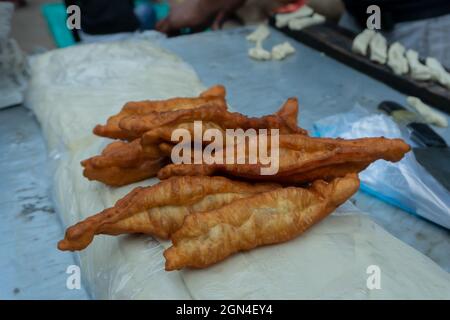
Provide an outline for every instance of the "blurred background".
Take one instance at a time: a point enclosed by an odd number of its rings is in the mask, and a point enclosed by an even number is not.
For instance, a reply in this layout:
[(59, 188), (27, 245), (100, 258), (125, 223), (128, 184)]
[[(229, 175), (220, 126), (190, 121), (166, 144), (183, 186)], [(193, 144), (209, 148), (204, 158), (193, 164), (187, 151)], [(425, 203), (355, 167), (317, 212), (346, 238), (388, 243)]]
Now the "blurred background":
[[(17, 41), (22, 49), (27, 53), (41, 52), (42, 50), (73, 45), (76, 41), (65, 27), (65, 21), (66, 17), (64, 1), (34, 0), (0, 0), (0, 2), (11, 2), (15, 4), (15, 11), (12, 20), (12, 24), (11, 37)], [(284, 0), (249, 0), (238, 10), (235, 15), (228, 17), (224, 23), (223, 27), (228, 28), (245, 24), (252, 24), (260, 22), (266, 19), (269, 14), (278, 6), (283, 5)], [(343, 11), (343, 3), (339, 0), (312, 0), (307, 3), (320, 13), (335, 21), (339, 19)], [(154, 11), (157, 20), (162, 20), (168, 15), (170, 6), (181, 1), (178, 0), (159, 1), (143, 0), (137, 0), (135, 4), (149, 4)]]

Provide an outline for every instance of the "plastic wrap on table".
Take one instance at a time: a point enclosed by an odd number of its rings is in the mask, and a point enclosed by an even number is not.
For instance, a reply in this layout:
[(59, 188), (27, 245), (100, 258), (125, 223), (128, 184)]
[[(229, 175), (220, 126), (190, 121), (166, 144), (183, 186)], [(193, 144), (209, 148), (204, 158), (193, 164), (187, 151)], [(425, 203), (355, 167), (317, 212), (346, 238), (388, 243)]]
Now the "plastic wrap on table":
[[(398, 164), (385, 161), (377, 161), (360, 174), (362, 190), (382, 200), (398, 207), (412, 214), (416, 214), (445, 227), (450, 229), (450, 193), (416, 161), (414, 153), (410, 152)], [(328, 117), (315, 123), (315, 133), (320, 136), (350, 138), (376, 137), (383, 136), (389, 138), (403, 138), (414, 147), (414, 142), (409, 139), (406, 131), (402, 131), (396, 123), (389, 117), (383, 114), (371, 114), (360, 106), (356, 106), (352, 111)]]
[[(73, 224), (110, 206), (137, 186), (146, 186), (156, 183), (155, 179), (120, 188), (110, 188), (98, 182), (91, 182), (83, 177), (80, 161), (98, 154), (111, 141), (92, 135), (92, 129), (96, 124), (104, 123), (108, 117), (119, 111), (126, 102), (153, 99), (165, 99), (175, 96), (195, 96), (204, 89), (192, 68), (177, 57), (158, 47), (150, 45), (150, 38), (110, 43), (96, 44), (56, 50), (31, 58), (32, 78), (26, 98), (26, 104), (37, 116), (47, 141), (50, 168), (54, 174), (54, 201), (65, 226)], [(187, 299), (191, 298), (178, 272), (168, 273), (164, 271), (163, 246), (151, 237), (122, 236), (118, 237), (99, 237), (89, 248), (77, 254), (83, 276), (84, 283), (94, 298), (109, 299), (141, 298), (156, 299)]]

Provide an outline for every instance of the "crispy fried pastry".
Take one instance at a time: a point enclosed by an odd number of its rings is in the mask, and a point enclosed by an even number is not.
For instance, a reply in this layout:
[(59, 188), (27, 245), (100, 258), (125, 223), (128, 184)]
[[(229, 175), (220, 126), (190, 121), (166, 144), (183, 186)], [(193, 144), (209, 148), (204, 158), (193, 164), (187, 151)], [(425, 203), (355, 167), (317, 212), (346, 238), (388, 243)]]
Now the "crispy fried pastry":
[(157, 146), (152, 148), (148, 147), (145, 152), (142, 148), (140, 138), (130, 143), (119, 141), (111, 143), (103, 150), (102, 154), (80, 162), (84, 168), (83, 175), (90, 180), (94, 180), (102, 182), (107, 185), (117, 187), (154, 177), (161, 168), (169, 162)]
[[(155, 176), (161, 164), (166, 164), (162, 158), (170, 156), (170, 150), (173, 145), (171, 140), (172, 134), (176, 129), (186, 129), (194, 136), (194, 120), (203, 120), (199, 118), (171, 118), (172, 111), (167, 113), (159, 113), (157, 117), (163, 125), (159, 125), (155, 121), (154, 127), (139, 138), (130, 143), (122, 142), (113, 143), (104, 150), (102, 155), (83, 161), (81, 165), (85, 166), (84, 175), (91, 180), (97, 180), (111, 186), (120, 186), (146, 179)], [(304, 130), (297, 127), (298, 103), (296, 99), (289, 99), (285, 104), (275, 115), (247, 120), (243, 115), (227, 113), (241, 120), (234, 123), (230, 120), (229, 122), (222, 122), (215, 119), (201, 122), (203, 132), (208, 129), (217, 129), (224, 133), (226, 129), (238, 129), (240, 124), (261, 126), (268, 129), (281, 127), (288, 131), (304, 133)], [(207, 115), (216, 114), (208, 107), (200, 107), (199, 110), (206, 110)], [(189, 116), (203, 116), (203, 112), (191, 114)], [(130, 135), (141, 135), (139, 131)], [(163, 146), (164, 150), (160, 149), (159, 145)], [(221, 110), (220, 115), (226, 112)], [(170, 117), (173, 121), (167, 121)], [(142, 147), (137, 144), (141, 143)]]
[[(100, 181), (105, 184), (113, 187), (117, 187), (126, 185), (140, 181), (156, 176), (157, 172), (164, 166), (169, 163), (169, 159), (173, 145), (170, 141), (172, 131), (179, 128), (185, 128), (193, 131), (193, 123), (188, 123), (162, 127), (149, 131), (149, 135), (155, 140), (151, 143), (147, 143), (143, 146), (141, 137), (131, 142), (121, 141), (114, 142), (110, 144), (103, 150), (101, 155), (92, 157), (81, 162), (84, 168), (83, 175), (90, 180)], [(203, 125), (205, 129), (215, 127), (213, 123), (210, 124), (206, 122)], [(160, 141), (169, 141), (169, 143), (160, 143)], [(158, 146), (161, 144), (163, 149)]]
[(153, 112), (142, 115), (129, 116), (122, 119), (119, 124), (120, 128), (130, 136), (141, 136), (150, 130), (154, 130), (161, 127), (168, 127), (176, 125), (180, 123), (187, 123), (195, 121), (212, 122), (222, 129), (235, 129), (239, 128), (244, 130), (249, 129), (279, 129), (281, 134), (295, 133), (302, 134), (308, 134), (305, 130), (297, 126), (298, 106), (298, 100), (295, 98), (290, 98), (276, 114), (265, 116), (258, 118), (251, 118), (239, 113), (234, 113), (217, 108), (213, 108), (207, 105), (198, 108), (172, 111), (160, 113)]
[(254, 194), (276, 189), (279, 185), (271, 184), (258, 184), (254, 185), (235, 181), (220, 177), (178, 177), (161, 182), (154, 186), (143, 188), (136, 188), (124, 198), (118, 201), (115, 206), (89, 218), (67, 229), (64, 239), (58, 243), (59, 250), (81, 250), (85, 248), (92, 242), (94, 235), (101, 234), (115, 235), (129, 233), (142, 233), (156, 236), (166, 239), (173, 233), (181, 227), (186, 216), (194, 212), (202, 212), (219, 208), (238, 199), (248, 197)]
[(230, 204), (207, 212), (197, 213), (187, 216), (181, 228), (172, 235), (173, 246), (164, 252), (167, 271), (178, 270), (186, 267), (199, 268), (204, 268), (223, 260), (234, 253), (250, 250), (256, 247), (284, 242), (297, 237), (313, 225), (327, 216), (354, 194), (359, 189), (359, 180), (356, 174), (338, 178), (329, 183), (319, 180), (314, 182), (310, 187), (305, 189), (292, 187), (279, 189), (255, 195), (249, 198), (234, 201)]
[[(142, 136), (142, 144), (144, 150), (150, 149), (151, 150), (157, 145), (165, 150), (160, 150), (169, 157), (170, 151), (176, 141), (171, 141), (172, 133), (177, 129), (184, 129), (188, 131), (193, 138), (194, 134), (194, 123), (191, 119), (197, 120), (201, 120), (202, 133), (209, 129), (218, 129), (225, 137), (226, 129), (248, 128), (242, 125), (248, 118), (239, 114), (229, 113), (229, 115), (236, 115), (242, 120), (234, 122), (236, 123), (220, 121), (220, 119), (208, 116), (207, 119), (214, 119), (206, 121), (206, 120), (190, 118), (190, 121), (184, 122), (180, 121), (187, 121), (182, 117), (173, 121), (160, 118), (165, 116), (163, 113), (159, 118), (162, 124), (168, 122), (170, 123), (159, 126), (145, 132)], [(267, 117), (251, 119), (252, 125), (256, 125), (253, 129), (261, 128), (266, 129), (278, 128), (281, 123), (285, 131), (298, 132), (302, 134), (307, 134), (307, 132), (297, 126), (298, 108), (298, 101), (295, 99), (289, 99), (276, 114)], [(264, 128), (264, 121), (269, 120), (265, 125), (269, 126)], [(167, 119), (173, 116), (171, 112), (172, 115), (167, 115)], [(210, 142), (204, 142), (206, 145)], [(274, 120), (273, 123), (269, 121)]]
[[(303, 135), (280, 135), (279, 144), (279, 171), (274, 175), (261, 175), (261, 169), (266, 167), (258, 158), (256, 164), (250, 164), (248, 148), (245, 148), (245, 164), (226, 164), (224, 159), (224, 164), (170, 164), (159, 171), (158, 178), (163, 179), (173, 176), (182, 176), (186, 175), (193, 176), (222, 174), (247, 178), (255, 180), (263, 180), (299, 184), (310, 182), (319, 179), (329, 180), (337, 177), (341, 177), (348, 173), (360, 172), (373, 162), (380, 159), (396, 162), (402, 159), (405, 154), (411, 149), (402, 139), (369, 138), (350, 140), (336, 139), (314, 138)], [(231, 150), (225, 150), (224, 157)]]
[(157, 113), (175, 110), (191, 109), (207, 105), (213, 109), (226, 110), (227, 108), (225, 97), (226, 93), (224, 86), (217, 85), (208, 89), (196, 98), (176, 98), (160, 101), (151, 101), (129, 102), (125, 105), (119, 113), (109, 118), (106, 125), (97, 125), (94, 129), (94, 134), (104, 137), (132, 141), (141, 136), (139, 135), (135, 135), (128, 132), (124, 132), (119, 126), (120, 121), (125, 118), (132, 115), (138, 116), (153, 112)]
[[(163, 143), (175, 144), (179, 141), (173, 141), (171, 140), (173, 132), (178, 129), (184, 129), (188, 131), (191, 135), (191, 137), (194, 137), (194, 122), (190, 121), (192, 122), (187, 122), (170, 124), (158, 127), (150, 130), (146, 132), (142, 135), (142, 146), (145, 151), (148, 147), (150, 151), (155, 145), (159, 145)], [(202, 133), (209, 129), (216, 129), (225, 134), (225, 130), (221, 126), (214, 122), (210, 121), (201, 121)]]

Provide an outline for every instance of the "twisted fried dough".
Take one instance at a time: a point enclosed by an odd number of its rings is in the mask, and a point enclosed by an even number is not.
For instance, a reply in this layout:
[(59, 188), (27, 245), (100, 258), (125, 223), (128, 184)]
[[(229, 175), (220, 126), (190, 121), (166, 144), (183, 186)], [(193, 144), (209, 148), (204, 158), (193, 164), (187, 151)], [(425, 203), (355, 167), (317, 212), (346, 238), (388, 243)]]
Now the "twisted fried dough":
[[(402, 139), (369, 138), (349, 140), (337, 139), (314, 138), (303, 135), (280, 135), (279, 144), (279, 171), (274, 175), (261, 176), (261, 169), (267, 167), (258, 160), (256, 164), (250, 164), (248, 149), (246, 147), (245, 164), (172, 164), (165, 167), (158, 172), (158, 178), (163, 179), (173, 176), (182, 176), (186, 175), (195, 176), (222, 174), (242, 177), (254, 180), (261, 180), (300, 184), (320, 179), (330, 180), (336, 177), (341, 177), (349, 173), (359, 172), (363, 170), (373, 162), (380, 159), (396, 162), (402, 159), (405, 154), (411, 149)], [(234, 151), (228, 148), (223, 156), (226, 157), (227, 152)], [(270, 142), (267, 149), (270, 150)]]
[(225, 87), (218, 85), (208, 89), (198, 97), (194, 98), (176, 98), (160, 101), (152, 101), (128, 102), (117, 115), (110, 117), (105, 125), (97, 125), (92, 132), (98, 136), (116, 139), (131, 141), (141, 136), (128, 132), (124, 132), (119, 126), (120, 121), (125, 118), (132, 115), (141, 116), (153, 112), (159, 113), (174, 110), (192, 109), (201, 106), (207, 105), (212, 108), (226, 111), (227, 107), (225, 98), (226, 94)]
[[(84, 168), (84, 174), (88, 179), (99, 181), (111, 186), (121, 186), (149, 178), (155, 176), (159, 169), (169, 161), (163, 158), (171, 156), (169, 150), (172, 134), (177, 129), (186, 129), (194, 136), (194, 120), (201, 120), (205, 112), (210, 115), (216, 112), (223, 114), (223, 110), (206, 107), (200, 107), (201, 112), (190, 114), (188, 118), (178, 117), (173, 118), (173, 112), (161, 113), (152, 113), (156, 118), (162, 120), (153, 122), (154, 127), (147, 131), (143, 136), (129, 143), (123, 142), (117, 142), (110, 145), (103, 151), (101, 156), (93, 157), (82, 162)], [(296, 99), (289, 99), (276, 114), (260, 118), (250, 118), (237, 114), (228, 113), (231, 117), (242, 120), (233, 122), (230, 117), (229, 122), (222, 122), (213, 117), (201, 122), (203, 132), (208, 129), (218, 129), (224, 134), (226, 129), (235, 129), (244, 124), (245, 126), (252, 125), (263, 127), (268, 125), (267, 129), (277, 128), (281, 127), (290, 132), (306, 132), (297, 127), (298, 103)], [(139, 136), (141, 132), (136, 131), (128, 136)], [(160, 150), (159, 145), (167, 148)], [(136, 119), (143, 117), (139, 115)], [(176, 119), (170, 121), (166, 119)]]
[(186, 216), (194, 212), (199, 212), (217, 209), (237, 199), (248, 197), (254, 194), (279, 188), (274, 184), (258, 184), (254, 185), (235, 181), (220, 177), (178, 177), (161, 182), (154, 186), (143, 188), (137, 188), (125, 197), (117, 202), (114, 207), (105, 210), (67, 229), (65, 236), (58, 244), (59, 250), (81, 250), (85, 248), (92, 242), (94, 235), (101, 234), (117, 235), (127, 233), (144, 233), (166, 239), (174, 232), (180, 228)]
[(200, 213), (195, 213), (186, 217), (182, 227), (172, 235), (173, 246), (164, 252), (167, 271), (178, 270), (186, 267), (199, 268), (204, 268), (223, 260), (234, 253), (250, 250), (256, 247), (284, 242), (297, 237), (313, 225), (327, 216), (354, 194), (359, 189), (359, 179), (355, 173), (342, 178), (338, 178), (329, 183), (322, 181), (316, 181), (307, 189), (291, 187), (258, 194), (246, 199), (236, 200), (229, 204), (218, 209)]
[(305, 130), (297, 126), (298, 106), (298, 100), (295, 98), (289, 98), (286, 102), (276, 114), (265, 116), (258, 118), (251, 118), (239, 113), (234, 113), (218, 108), (213, 108), (207, 105), (193, 109), (179, 110), (160, 113), (156, 112), (152, 112), (141, 116), (129, 116), (122, 119), (119, 124), (120, 128), (131, 136), (141, 136), (150, 130), (165, 126), (196, 121), (212, 122), (223, 129), (235, 129), (239, 128), (244, 130), (249, 129), (279, 129), (281, 133), (289, 133), (308, 134)]
[(80, 163), (84, 168), (83, 175), (90, 180), (94, 180), (99, 181), (107, 185), (117, 187), (147, 179), (156, 175), (159, 170), (168, 163), (167, 159), (157, 146), (149, 147), (144, 151), (141, 145), (141, 139), (137, 139), (131, 143), (120, 141), (114, 142), (110, 144), (103, 150), (101, 155), (84, 160)]

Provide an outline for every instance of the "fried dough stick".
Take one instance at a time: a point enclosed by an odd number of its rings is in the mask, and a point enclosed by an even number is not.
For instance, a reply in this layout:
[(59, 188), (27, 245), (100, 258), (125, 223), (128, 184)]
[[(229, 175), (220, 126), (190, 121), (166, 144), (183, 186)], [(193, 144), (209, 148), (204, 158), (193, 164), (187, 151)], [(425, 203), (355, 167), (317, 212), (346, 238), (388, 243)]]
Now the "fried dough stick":
[(129, 143), (121, 141), (117, 141), (110, 144), (103, 150), (101, 155), (82, 161), (81, 164), (84, 168), (83, 175), (90, 180), (94, 180), (99, 181), (107, 185), (115, 187), (123, 186), (155, 176), (160, 169), (169, 162), (157, 146), (149, 147), (144, 151), (141, 145), (141, 139), (137, 139)]
[[(237, 176), (254, 180), (260, 180), (299, 184), (307, 183), (316, 180), (330, 180), (334, 178), (344, 176), (348, 173), (357, 173), (363, 170), (375, 161), (381, 159), (393, 162), (399, 161), (411, 149), (402, 139), (369, 138), (349, 140), (337, 139), (314, 138), (303, 135), (279, 135), (279, 157), (273, 157), (279, 160), (278, 172), (273, 175), (261, 175), (261, 169), (269, 166), (263, 165), (258, 157), (256, 164), (250, 164), (248, 148), (245, 148), (244, 164), (226, 164), (224, 159), (224, 164), (171, 164), (158, 171), (158, 178), (163, 179), (173, 176), (195, 176), (223, 174), (229, 176)], [(225, 149), (224, 156), (230, 151)], [(270, 142), (268, 148), (270, 152)]]
[[(210, 121), (203, 120), (199, 118), (188, 122), (177, 122), (180, 121), (185, 121), (185, 119), (178, 119), (177, 121), (154, 128), (146, 132), (142, 137), (142, 141), (143, 149), (149, 152), (154, 149), (155, 145), (158, 145), (160, 152), (170, 156), (170, 150), (177, 141), (171, 141), (172, 133), (177, 129), (184, 129), (189, 132), (192, 138), (194, 135), (194, 121), (201, 120), (202, 132), (205, 132), (209, 129), (217, 129), (222, 133), (225, 138), (226, 129), (236, 129), (241, 128), (238, 120), (236, 123), (225, 123), (214, 119)], [(285, 130), (287, 131), (292, 129), (292, 132), (300, 132), (303, 134), (307, 134), (307, 132), (297, 126), (298, 110), (298, 103), (297, 99), (289, 99), (281, 108), (278, 112), (271, 116), (260, 118), (254, 118), (255, 122), (264, 122), (264, 118), (275, 119), (274, 123), (265, 123), (269, 126), (263, 129), (272, 129), (282, 123), (286, 125)], [(167, 121), (162, 120), (161, 123), (165, 123)], [(204, 142), (205, 145), (210, 143), (208, 142)], [(257, 126), (262, 123), (256, 123)], [(268, 130), (268, 134), (270, 134), (270, 130)]]
[(307, 189), (291, 187), (278, 189), (255, 195), (249, 198), (235, 201), (218, 209), (187, 216), (182, 227), (172, 235), (173, 246), (166, 250), (164, 254), (166, 261), (165, 267), (167, 271), (178, 270), (186, 267), (197, 268), (204, 268), (221, 261), (237, 252), (250, 250), (256, 247), (284, 242), (293, 239), (327, 216), (354, 194), (359, 189), (359, 180), (356, 174), (338, 178), (329, 183), (322, 181), (316, 181)]
[(102, 137), (132, 141), (141, 136), (139, 135), (129, 134), (128, 132), (124, 132), (119, 126), (119, 122), (124, 118), (133, 115), (140, 116), (152, 112), (160, 113), (175, 110), (191, 109), (206, 105), (214, 109), (222, 110), (226, 110), (227, 106), (225, 98), (226, 94), (225, 87), (218, 85), (210, 88), (202, 93), (199, 97), (193, 98), (176, 98), (160, 101), (152, 101), (128, 102), (117, 115), (110, 117), (105, 125), (98, 125), (93, 129), (94, 134)]
[[(98, 181), (113, 187), (119, 187), (154, 177), (160, 169), (169, 163), (169, 158), (171, 153), (167, 150), (172, 148), (174, 144), (168, 143), (164, 143), (162, 151), (157, 143), (147, 143), (143, 148), (142, 137), (131, 142), (121, 141), (116, 141), (110, 144), (102, 151), (101, 155), (90, 158), (82, 161), (81, 164), (84, 168), (83, 175), (91, 181)], [(157, 141), (165, 141), (165, 137), (169, 141), (173, 130), (181, 128), (184, 128), (193, 132), (193, 123), (187, 123), (168, 127), (160, 128), (151, 131), (152, 137)], [(213, 123), (202, 122), (205, 129), (218, 127)]]
[(251, 118), (239, 113), (234, 113), (220, 109), (207, 106), (192, 109), (172, 111), (160, 113), (154, 112), (141, 116), (130, 116), (122, 119), (119, 124), (120, 128), (131, 136), (140, 136), (149, 131), (157, 128), (195, 121), (213, 122), (223, 129), (265, 129), (279, 129), (281, 134), (295, 133), (302, 134), (308, 134), (305, 130), (297, 126), (298, 106), (298, 100), (295, 98), (289, 98), (286, 102), (276, 114), (265, 116), (258, 118)]
[[(83, 161), (82, 164), (85, 168), (84, 173), (85, 177), (91, 180), (96, 180), (111, 186), (121, 186), (149, 178), (155, 176), (161, 165), (167, 164), (168, 160), (163, 158), (171, 155), (160, 150), (159, 146), (161, 143), (172, 144), (171, 138), (173, 130), (183, 128), (194, 134), (193, 121), (186, 122), (173, 122), (169, 124), (154, 128), (145, 133), (141, 139), (137, 139), (130, 143), (122, 142), (117, 142), (112, 144), (99, 156)], [(293, 131), (304, 131), (297, 127), (298, 104), (296, 99), (290, 99), (286, 103), (276, 114), (268, 117), (270, 119), (279, 119), (278, 121), (265, 123), (270, 129), (278, 123), (286, 124), (286, 128), (293, 128)], [(224, 133), (226, 129), (235, 129), (239, 123), (227, 123), (231, 127), (226, 127), (227, 124), (218, 122), (214, 119), (213, 121), (202, 121), (203, 132), (208, 129), (214, 128), (219, 130)], [(199, 118), (194, 120), (203, 120)], [(265, 120), (261, 120), (263, 124)], [(138, 145), (141, 143), (142, 147)]]
[(58, 243), (58, 248), (64, 251), (68, 250), (72, 251), (85, 249), (92, 241), (95, 235), (102, 234), (116, 235), (128, 233), (142, 233), (156, 236), (167, 240), (172, 233), (180, 228), (186, 216), (194, 212), (201, 212), (219, 208), (237, 199), (248, 197), (254, 194), (276, 189), (279, 185), (271, 184), (251, 184), (234, 181), (220, 177), (178, 177), (161, 182), (154, 186), (143, 188), (137, 188), (125, 197), (117, 202), (114, 207), (105, 210), (80, 222), (66, 230), (65, 238)]

